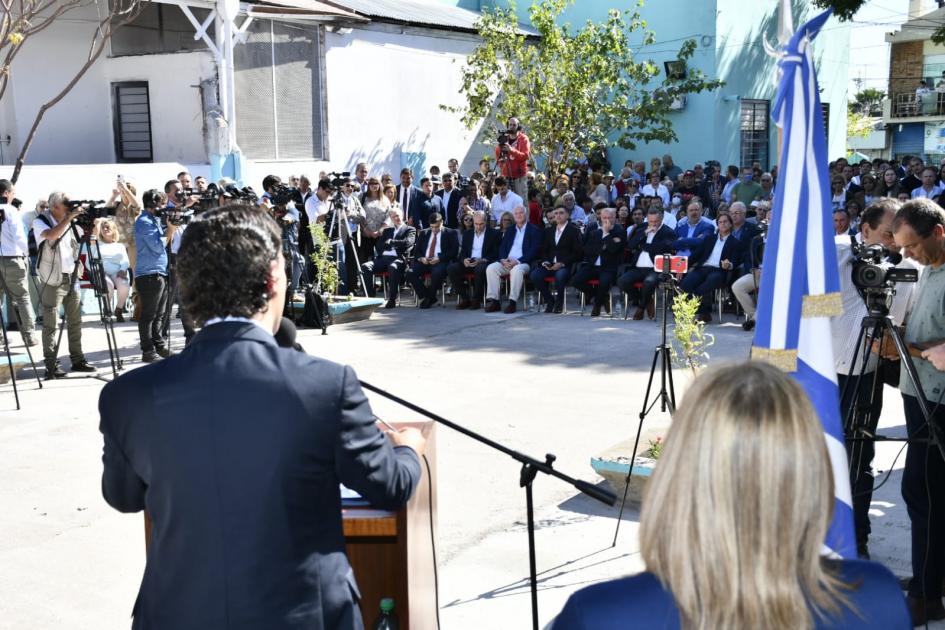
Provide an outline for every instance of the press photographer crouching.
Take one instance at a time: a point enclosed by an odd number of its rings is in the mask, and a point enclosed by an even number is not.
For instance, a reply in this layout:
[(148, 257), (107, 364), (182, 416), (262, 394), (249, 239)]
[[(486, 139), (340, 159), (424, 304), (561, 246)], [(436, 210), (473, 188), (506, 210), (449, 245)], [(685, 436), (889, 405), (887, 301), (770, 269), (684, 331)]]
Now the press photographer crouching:
[(169, 295), (168, 272), (168, 247), (177, 229), (175, 222), (168, 222), (166, 228), (156, 213), (166, 205), (166, 196), (158, 190), (152, 188), (143, 194), (144, 209), (136, 220), (134, 233), (137, 255), (135, 270), (135, 286), (141, 305), (141, 311), (138, 323), (139, 337), (143, 362), (150, 363), (161, 357), (167, 357), (171, 354), (163, 335), (164, 321)]
[(857, 236), (842, 235), (835, 238), (843, 307), (842, 314), (831, 319), (835, 364), (841, 400), (841, 414), (845, 429), (853, 495), (853, 507), (858, 556), (869, 559), (868, 544), (870, 525), (868, 513), (872, 497), (873, 481), (871, 467), (874, 451), (873, 437), (882, 409), (884, 383), (898, 384), (898, 364), (878, 361), (878, 356), (863, 346), (863, 326), (871, 324), (866, 318), (891, 316), (894, 325), (902, 325), (913, 295), (914, 282), (895, 282), (899, 270), (889, 273), (897, 263), (915, 273), (916, 265), (911, 260), (901, 260), (893, 235), (893, 222), (900, 205), (896, 200), (885, 198), (870, 205), (862, 214), (860, 232)]
[(279, 326), (287, 287), (280, 229), (272, 218), (258, 209), (241, 206), (213, 209), (193, 219), (183, 236), (178, 261), (181, 302), (202, 328), (188, 347), (169, 359), (122, 374), (102, 390), (99, 405), (104, 442), (102, 492), (109, 505), (122, 512), (148, 511), (154, 521), (147, 564), (133, 613), (135, 628), (315, 628), (357, 630), (364, 628), (357, 602), (358, 587), (345, 553), (339, 482), (354, 490), (379, 509), (396, 510), (407, 502), (419, 483), (424, 440), (416, 428), (384, 434), (379, 429), (353, 369), (278, 346), (273, 335)]

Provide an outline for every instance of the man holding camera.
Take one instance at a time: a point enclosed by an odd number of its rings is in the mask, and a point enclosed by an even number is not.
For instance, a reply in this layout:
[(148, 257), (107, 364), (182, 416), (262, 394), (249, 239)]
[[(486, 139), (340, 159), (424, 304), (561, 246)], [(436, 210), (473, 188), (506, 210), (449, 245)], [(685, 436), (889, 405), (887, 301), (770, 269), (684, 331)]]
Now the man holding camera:
[(497, 162), (500, 166), (501, 174), (505, 177), (513, 191), (523, 200), (527, 199), (528, 188), (527, 175), (527, 163), (530, 156), (530, 140), (522, 130), (518, 119), (512, 116), (508, 121), (507, 130), (499, 135), (499, 141), (495, 151)]
[(78, 288), (78, 270), (80, 229), (72, 223), (85, 210), (80, 206), (72, 206), (64, 192), (52, 192), (48, 200), (48, 210), (38, 215), (32, 225), (38, 248), (36, 270), (43, 316), (43, 329), (42, 338), (46, 380), (62, 378), (67, 374), (61, 369), (57, 355), (57, 332), (60, 306), (64, 307), (71, 366), (73, 372), (96, 372), (86, 359), (81, 346), (81, 301)]
[(125, 513), (145, 511), (154, 519), (147, 564), (133, 612), (135, 628), (324, 628), (354, 630), (362, 628), (357, 584), (345, 552), (339, 482), (356, 491), (378, 509), (397, 510), (408, 501), (420, 481), (424, 438), (417, 428), (382, 434), (353, 369), (278, 346), (273, 334), (279, 329), (287, 284), (279, 228), (269, 215), (243, 205), (208, 210), (191, 222), (181, 244), (178, 261), (182, 303), (202, 327), (191, 345), (171, 359), (122, 374), (102, 390), (99, 402), (103, 440), (102, 494), (111, 507)]
[(139, 339), (142, 352), (142, 362), (149, 363), (156, 361), (159, 356), (167, 358), (170, 354), (163, 334), (166, 303), (169, 298), (168, 267), (168, 254), (167, 249), (177, 230), (177, 226), (171, 222), (167, 222), (166, 230), (154, 212), (165, 204), (166, 199), (160, 191), (154, 189), (146, 191), (143, 195), (144, 208), (135, 222), (135, 242), (138, 254), (135, 269), (135, 284), (141, 305), (141, 312), (138, 323)]
[[(880, 265), (890, 269), (898, 255), (892, 229), (893, 221), (900, 204), (892, 199), (884, 198), (869, 206), (863, 214), (860, 233), (857, 237), (837, 236), (835, 240), (843, 306), (843, 313), (831, 319), (836, 371), (841, 399), (841, 415), (847, 435), (847, 450), (851, 465), (851, 482), (853, 489), (853, 508), (858, 556), (869, 559), (868, 544), (870, 525), (868, 512), (872, 497), (873, 479), (871, 464), (875, 452), (872, 440), (861, 440), (874, 434), (882, 409), (884, 380), (882, 367), (870, 350), (856, 347), (864, 318), (868, 316), (866, 288), (857, 285), (856, 271), (882, 247), (887, 253)], [(912, 298), (914, 285), (910, 283), (895, 284), (895, 293), (888, 312), (897, 324), (902, 324)], [(857, 355), (857, 365), (851, 364), (855, 351)], [(910, 260), (903, 265), (912, 265)]]
[(9, 318), (17, 322), (25, 345), (32, 346), (37, 344), (34, 334), (35, 324), (34, 309), (30, 298), (28, 282), (29, 266), (28, 256), (29, 250), (28, 238), (22, 212), (11, 203), (14, 198), (14, 185), (8, 180), (0, 178), (0, 276), (3, 280), (0, 284), (0, 301), (5, 293), (17, 314), (6, 313)]

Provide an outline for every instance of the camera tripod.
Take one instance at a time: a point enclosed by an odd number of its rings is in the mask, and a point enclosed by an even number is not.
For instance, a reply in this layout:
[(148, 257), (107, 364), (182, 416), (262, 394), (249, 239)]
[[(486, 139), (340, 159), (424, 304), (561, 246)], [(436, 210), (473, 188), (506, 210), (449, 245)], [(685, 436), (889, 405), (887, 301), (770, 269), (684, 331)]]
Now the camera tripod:
[[(9, 345), (9, 340), (6, 328), (7, 321), (0, 310), (0, 330), (2, 330), (2, 341), (7, 359), (17, 411), (21, 409), (15, 370)], [(43, 387), (30, 347), (26, 342), (23, 330), (23, 321), (15, 304), (10, 310), (12, 310), (16, 319), (20, 333), (23, 338), (24, 346), (32, 368), (34, 376), (40, 389), (44, 388)], [(0, 272), (0, 288), (5, 296), (10, 296), (4, 276)]]
[[(347, 204), (339, 188), (332, 198), (332, 214), (328, 229), (328, 235), (334, 247), (336, 265), (344, 252), (345, 244), (341, 230), (343, 220), (349, 232), (348, 241), (352, 240), (354, 235), (348, 226), (348, 216), (346, 206)], [(358, 281), (365, 295), (368, 294), (356, 248), (352, 244), (351, 251), (355, 261)], [(351, 287), (347, 286), (348, 282), (346, 282), (346, 287), (352, 294)], [(332, 237), (337, 233), (337, 238)], [(347, 276), (347, 268), (344, 275)]]
[[(118, 345), (114, 327), (114, 315), (110, 305), (107, 289), (107, 283), (101, 256), (98, 240), (91, 235), (91, 231), (87, 232), (80, 237), (74, 223), (69, 227), (80, 244), (80, 252), (84, 245), (89, 266), (89, 280), (96, 298), (100, 314), (100, 320), (105, 331), (112, 377), (116, 378), (123, 365), (120, 357)], [(60, 323), (54, 354), (58, 356), (63, 333), (66, 328), (66, 315), (64, 311)], [(80, 275), (81, 259), (76, 258), (73, 277), (77, 279)], [(90, 378), (106, 380), (104, 376), (94, 373)]]
[[(612, 546), (616, 546), (617, 539), (626, 502), (630, 482), (634, 467), (634, 463), (641, 436), (644, 419), (655, 407), (659, 401), (661, 412), (669, 412), (671, 416), (675, 413), (676, 403), (672, 370), (671, 348), (667, 338), (668, 312), (670, 303), (678, 290), (670, 269), (670, 255), (663, 255), (663, 270), (660, 274), (658, 292), (662, 300), (660, 308), (660, 342), (655, 349), (645, 395), (639, 418), (638, 426), (631, 455)], [(660, 366), (660, 389), (650, 403), (650, 396), (653, 386), (658, 362)]]

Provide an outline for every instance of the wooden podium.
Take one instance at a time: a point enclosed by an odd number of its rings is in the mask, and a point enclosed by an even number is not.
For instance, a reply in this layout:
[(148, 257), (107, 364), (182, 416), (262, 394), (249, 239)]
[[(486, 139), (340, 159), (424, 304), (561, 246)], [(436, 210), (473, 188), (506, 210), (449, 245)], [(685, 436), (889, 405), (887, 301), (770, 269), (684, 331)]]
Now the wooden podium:
[[(436, 599), (434, 575), (435, 569), (431, 533), (431, 513), (435, 538), (436, 510), (436, 472), (435, 423), (431, 421), (392, 423), (396, 427), (415, 427), (421, 430), (426, 439), (425, 454), (430, 464), (431, 478), (421, 457), (421, 481), (407, 505), (395, 513), (370, 508), (344, 508), (343, 513), (343, 528), (347, 554), (361, 593), (360, 607), (365, 626), (370, 628), (380, 611), (380, 599), (389, 597), (395, 600), (395, 612), (401, 628), (412, 630), (434, 630), (436, 626)], [(151, 521), (146, 511), (144, 517), (146, 547), (150, 543)]]
[(436, 606), (433, 553), (431, 534), (431, 513), (436, 524), (436, 493), (435, 423), (431, 421), (392, 423), (396, 427), (412, 426), (421, 429), (426, 439), (425, 453), (430, 465), (432, 480), (421, 458), (421, 482), (406, 507), (396, 512), (385, 512), (367, 508), (345, 509), (343, 513), (346, 551), (360, 589), (362, 598), (360, 604), (365, 626), (370, 627), (380, 610), (380, 600), (388, 596), (395, 600), (395, 611), (401, 628), (412, 630), (434, 630), (436, 626)]

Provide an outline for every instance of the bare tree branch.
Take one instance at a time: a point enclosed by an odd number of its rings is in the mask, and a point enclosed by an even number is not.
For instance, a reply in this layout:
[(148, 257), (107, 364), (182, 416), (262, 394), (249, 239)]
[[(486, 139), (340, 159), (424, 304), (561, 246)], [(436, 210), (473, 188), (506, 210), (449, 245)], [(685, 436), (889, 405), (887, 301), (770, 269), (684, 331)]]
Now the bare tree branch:
[(16, 183), (21, 172), (27, 155), (41, 123), (47, 111), (53, 107), (66, 97), (102, 54), (115, 29), (119, 28), (135, 19), (140, 11), (141, 0), (128, 0), (127, 6), (120, 0), (116, 0), (107, 14), (99, 23), (92, 37), (88, 59), (83, 64), (72, 78), (59, 93), (40, 107), (16, 161), (13, 173), (10, 179), (11, 183)]

